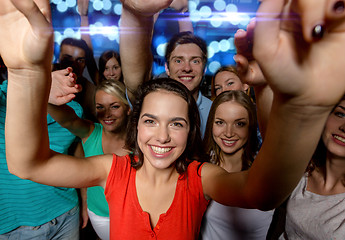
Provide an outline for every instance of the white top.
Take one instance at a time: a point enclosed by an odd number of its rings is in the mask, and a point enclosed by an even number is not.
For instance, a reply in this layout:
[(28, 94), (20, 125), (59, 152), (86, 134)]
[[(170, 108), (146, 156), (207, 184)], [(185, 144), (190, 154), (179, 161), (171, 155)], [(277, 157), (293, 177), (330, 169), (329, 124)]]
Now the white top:
[(307, 191), (307, 175), (305, 175), (292, 193), (287, 205), (287, 209), (285, 229), (285, 233), (281, 235), (279, 239), (287, 239), (292, 240), (296, 239), (331, 240), (345, 239), (345, 193), (330, 195), (320, 195)]
[(212, 200), (205, 214), (200, 234), (200, 238), (204, 240), (222, 240), (226, 239), (237, 240), (265, 240), (267, 233), (269, 227), (272, 219), (273, 211), (268, 211), (266, 212), (255, 209), (246, 209), (235, 207), (231, 207), (220, 204)]

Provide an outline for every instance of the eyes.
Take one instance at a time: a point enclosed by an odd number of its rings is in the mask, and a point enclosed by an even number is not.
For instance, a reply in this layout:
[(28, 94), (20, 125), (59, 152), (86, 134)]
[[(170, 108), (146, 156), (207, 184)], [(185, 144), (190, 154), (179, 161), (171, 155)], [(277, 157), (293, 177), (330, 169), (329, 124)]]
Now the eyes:
[(340, 118), (344, 118), (345, 117), (345, 113), (344, 112), (336, 111), (335, 110), (334, 115)]
[[(192, 58), (194, 59), (190, 60), (190, 64), (198, 65), (202, 63), (202, 62), (201, 58)], [(185, 62), (186, 61), (180, 58), (176, 58), (172, 61), (177, 64), (181, 64)]]
[[(239, 121), (235, 121), (234, 126), (239, 127), (237, 128), (241, 128), (247, 126), (247, 122), (246, 121), (242, 121), (243, 120)], [(214, 124), (220, 127), (222, 126), (226, 126), (228, 124), (225, 121), (221, 120), (215, 120)]]
[[(96, 105), (96, 110), (101, 111), (105, 109), (105, 107), (101, 105)], [(113, 105), (109, 107), (111, 108), (109, 109), (116, 110), (120, 108), (120, 105)]]
[[(173, 121), (169, 123), (169, 127), (170, 127), (174, 129), (180, 129), (186, 127), (187, 124), (183, 121)], [(147, 118), (143, 120), (143, 123), (147, 126), (153, 126), (151, 127), (158, 125), (159, 123), (155, 119)]]

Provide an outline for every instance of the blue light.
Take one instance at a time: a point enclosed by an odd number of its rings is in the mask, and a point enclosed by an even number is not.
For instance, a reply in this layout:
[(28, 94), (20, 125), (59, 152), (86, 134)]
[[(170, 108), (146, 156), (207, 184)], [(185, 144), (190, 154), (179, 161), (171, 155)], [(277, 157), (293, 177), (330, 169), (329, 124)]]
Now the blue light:
[(58, 5), (61, 1), (62, 3), (62, 0), (51, 0), (51, 3), (56, 4), (54, 5)]
[(229, 40), (223, 39), (219, 42), (219, 47), (220, 51), (225, 52), (226, 52), (230, 49), (230, 45)]
[(156, 49), (160, 44), (163, 44), (167, 42), (167, 41), (166, 37), (162, 36), (158, 36), (154, 38), (153, 41), (153, 45)]
[(214, 5), (214, 8), (218, 11), (224, 11), (226, 6), (226, 5), (225, 1), (221, 0), (216, 0), (213, 5)]
[(157, 54), (160, 56), (164, 57), (165, 55), (167, 43), (162, 43), (161, 45), (160, 43), (156, 49)]
[(220, 62), (216, 61), (212, 61), (209, 65), (208, 68), (211, 73), (214, 74), (221, 66)]
[(93, 3), (93, 8), (98, 11), (102, 10), (103, 6), (103, 2), (99, 0), (95, 0)]
[(76, 6), (76, 0), (66, 0), (66, 5), (71, 8), (75, 6)]
[(103, 0), (103, 9), (106, 10), (110, 10), (111, 9), (112, 5), (111, 1), (107, 0)]
[(213, 48), (209, 46), (207, 48), (208, 55), (208, 59), (214, 58), (213, 57), (215, 54), (215, 52)]
[(219, 51), (219, 43), (216, 41), (212, 41), (209, 45), (210, 49), (211, 47), (215, 53), (218, 53)]
[(226, 7), (226, 11), (229, 12), (238, 12), (238, 9), (236, 5), (232, 4), (228, 4)]
[(57, 6), (57, 10), (62, 13), (63, 13), (64, 11), (65, 13), (68, 8), (67, 4), (64, 2), (60, 2)]
[(190, 13), (190, 18), (192, 22), (197, 22), (201, 20), (201, 16), (199, 11), (197, 10), (194, 11)]
[(72, 28), (66, 28), (63, 33), (64, 37), (63, 38), (71, 37), (72, 38), (78, 38), (76, 34)]
[(206, 6), (202, 6), (200, 9), (200, 14), (202, 18), (208, 18), (212, 15), (212, 11), (210, 7)]
[(213, 27), (217, 28), (221, 26), (223, 22), (221, 18), (219, 16), (215, 16), (215, 15), (211, 17), (210, 23)]
[(114, 12), (115, 14), (120, 16), (122, 12), (122, 4), (115, 4), (114, 8)]

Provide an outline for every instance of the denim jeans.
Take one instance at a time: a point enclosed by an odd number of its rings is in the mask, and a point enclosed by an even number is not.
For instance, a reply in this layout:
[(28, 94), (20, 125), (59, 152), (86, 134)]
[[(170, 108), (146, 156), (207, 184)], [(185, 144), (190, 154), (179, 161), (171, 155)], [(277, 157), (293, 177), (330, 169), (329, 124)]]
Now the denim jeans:
[(22, 226), (0, 236), (0, 240), (62, 240), (79, 240), (79, 207), (77, 206), (67, 212), (52, 220), (46, 223), (39, 226), (31, 227), (33, 226)]

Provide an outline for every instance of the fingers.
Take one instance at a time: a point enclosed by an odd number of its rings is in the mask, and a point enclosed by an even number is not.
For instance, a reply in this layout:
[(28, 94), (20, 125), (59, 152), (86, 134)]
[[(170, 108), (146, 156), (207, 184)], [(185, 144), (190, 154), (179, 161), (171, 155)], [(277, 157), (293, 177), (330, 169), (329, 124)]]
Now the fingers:
[(325, 12), (326, 8), (327, 0), (293, 0), (291, 5), (291, 9), (295, 10), (300, 15), (301, 19), (303, 35), (305, 41), (310, 42), (322, 38), (325, 30)]
[(41, 33), (46, 33), (50, 34), (50, 31), (52, 31), (51, 26), (51, 15), (49, 1), (47, 0), (38, 0), (34, 1), (30, 0), (25, 1), (19, 0), (11, 0), (11, 1), (16, 8), (21, 12), (22, 12), (29, 22), (33, 30), (36, 34)]
[(263, 0), (257, 12), (256, 20), (256, 24), (254, 34), (254, 39), (253, 51), (255, 59), (259, 60), (263, 57), (274, 55), (278, 48), (279, 41), (280, 22), (280, 18), (284, 5), (284, 0)]

